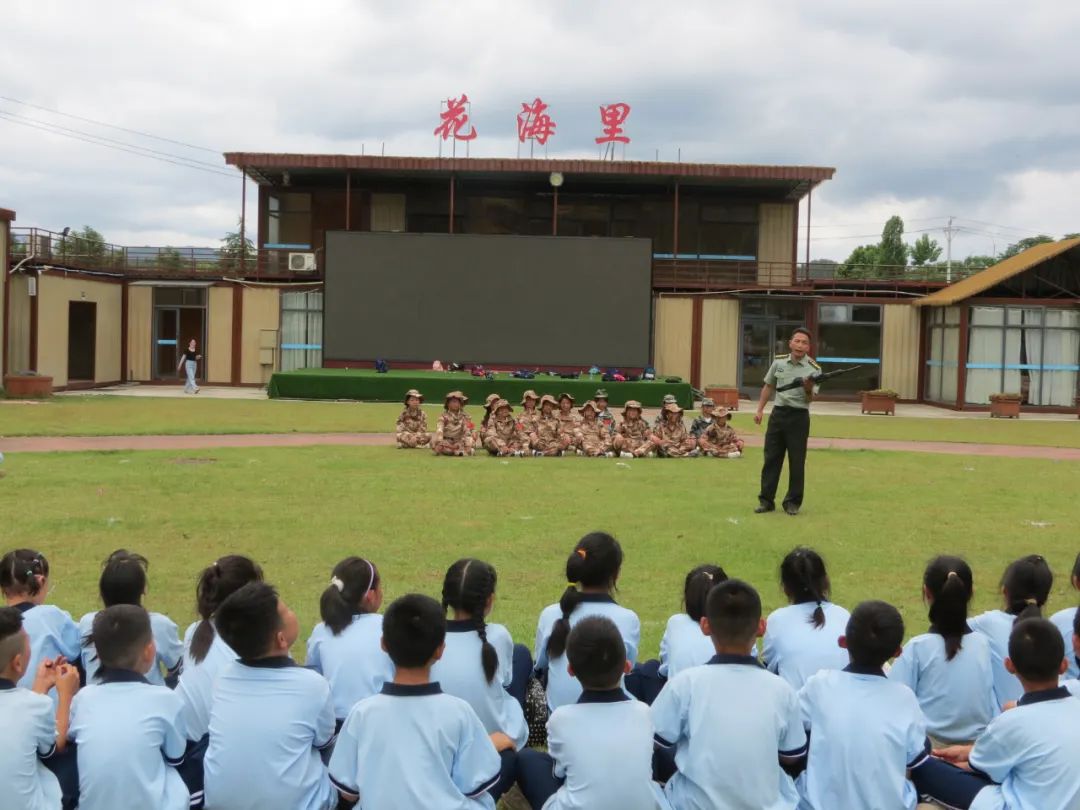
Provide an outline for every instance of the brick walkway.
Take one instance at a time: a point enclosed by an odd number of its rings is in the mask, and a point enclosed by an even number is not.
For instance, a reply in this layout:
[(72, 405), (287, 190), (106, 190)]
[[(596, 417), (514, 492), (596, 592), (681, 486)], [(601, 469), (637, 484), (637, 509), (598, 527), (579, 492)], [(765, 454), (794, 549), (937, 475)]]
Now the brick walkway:
[[(369, 446), (388, 446), (394, 443), (393, 434), (292, 433), (282, 434), (202, 435), (166, 436), (34, 437), (0, 438), (0, 452), (9, 453), (132, 450), (188, 450), (237, 447), (294, 447), (324, 445)], [(971, 456), (985, 456), (1080, 461), (1080, 448), (1069, 448), (948, 442), (913, 442), (890, 440), (831, 438), (810, 438), (810, 448), (815, 449), (915, 452)], [(763, 438), (759, 436), (746, 436), (748, 446), (761, 446)]]

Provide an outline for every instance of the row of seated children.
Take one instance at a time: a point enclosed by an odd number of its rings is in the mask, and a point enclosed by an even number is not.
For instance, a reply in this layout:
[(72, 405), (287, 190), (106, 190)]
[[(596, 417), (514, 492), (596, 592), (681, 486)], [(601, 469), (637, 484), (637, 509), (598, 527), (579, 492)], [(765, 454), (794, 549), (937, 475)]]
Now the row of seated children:
[[(15, 808), (57, 807), (61, 794), (85, 807), (184, 807), (204, 800), (208, 808), (327, 807), (360, 799), (362, 807), (489, 807), (516, 781), (533, 807), (912, 807), (919, 792), (962, 807), (1074, 808), (1080, 800), (1080, 780), (1060, 764), (1080, 754), (1080, 704), (1073, 703), (1080, 638), (1077, 608), (1062, 609), (1049, 623), (1039, 617), (1053, 582), (1046, 560), (1029, 556), (1011, 563), (1002, 579), (1003, 608), (968, 619), (972, 572), (958, 557), (936, 557), (922, 577), (932, 628), (899, 648), (904, 632), (899, 614), (885, 603), (865, 603), (851, 613), (829, 601), (829, 578), (820, 554), (798, 547), (781, 562), (780, 579), (791, 604), (763, 619), (757, 593), (716, 566), (698, 566), (685, 578), (685, 611), (668, 620), (658, 661), (636, 665), (641, 620), (612, 597), (623, 562), (622, 548), (610, 535), (592, 532), (577, 543), (566, 563), (567, 590), (541, 613), (534, 647), (550, 713), (546, 754), (529, 749), (524, 697), (534, 663), (503, 626), (486, 622), (494, 606), (497, 572), (482, 560), (460, 559), (446, 572), (441, 605), (418, 595), (402, 597), (381, 617), (382, 587), (375, 563), (351, 557), (336, 565), (319, 603), (323, 619), (308, 640), (307, 669), (294, 665), (288, 653), (300, 633), (296, 619), (248, 557), (224, 556), (201, 573), (196, 594), (201, 619), (186, 632), (176, 691), (172, 691), (176, 626), (141, 609), (146, 560), (123, 551), (109, 557), (100, 580), (105, 609), (91, 616), (86, 636), (63, 611), (46, 603), (49, 563), (34, 551), (13, 551), (0, 560), (0, 582), (9, 608), (0, 611), (0, 704), (12, 724), (0, 750), (0, 777)], [(97, 668), (93, 681), (77, 693), (79, 660)], [(1071, 579), (1080, 590), (1080, 556)]]
[(486, 397), (483, 420), (478, 430), (463, 409), (468, 399), (460, 390), (448, 393), (434, 433), (429, 433), (422, 394), (414, 388), (406, 393), (405, 406), (396, 423), (396, 439), (399, 449), (430, 447), (438, 455), (472, 455), (479, 446), (494, 456), (556, 456), (568, 454), (595, 457), (740, 457), (744, 444), (730, 426), (731, 412), (707, 398), (702, 401), (700, 414), (688, 429), (683, 419), (683, 410), (672, 395), (666, 395), (661, 411), (652, 425), (642, 418), (642, 403), (632, 399), (624, 404), (621, 422), (616, 426), (603, 389), (598, 390), (596, 397), (575, 411), (575, 399), (566, 392), (557, 398), (527, 390), (521, 402), (522, 412), (515, 416), (510, 402), (494, 393)]

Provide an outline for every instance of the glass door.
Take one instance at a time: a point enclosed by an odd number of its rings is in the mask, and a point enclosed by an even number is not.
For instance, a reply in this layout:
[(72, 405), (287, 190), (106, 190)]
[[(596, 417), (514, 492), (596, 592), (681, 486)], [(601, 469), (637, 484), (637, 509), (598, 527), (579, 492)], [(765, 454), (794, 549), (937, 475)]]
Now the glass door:
[(163, 379), (176, 378), (180, 348), (178, 344), (179, 326), (179, 310), (175, 308), (155, 308), (153, 359), (154, 363), (153, 374), (154, 379)]
[(756, 400), (764, 383), (765, 374), (776, 356), (788, 353), (788, 345), (792, 331), (803, 324), (799, 321), (787, 321), (751, 318), (743, 320), (741, 324), (741, 362), (739, 387), (741, 393)]

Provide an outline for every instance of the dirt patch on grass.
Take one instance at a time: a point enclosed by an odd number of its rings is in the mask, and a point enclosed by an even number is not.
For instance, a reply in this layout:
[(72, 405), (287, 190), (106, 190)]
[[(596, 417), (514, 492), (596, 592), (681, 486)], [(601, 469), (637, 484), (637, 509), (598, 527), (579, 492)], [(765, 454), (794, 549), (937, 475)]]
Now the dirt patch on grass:
[(172, 460), (172, 463), (177, 464), (187, 464), (192, 465), (216, 463), (217, 459), (215, 458), (204, 457), (188, 458), (180, 457)]

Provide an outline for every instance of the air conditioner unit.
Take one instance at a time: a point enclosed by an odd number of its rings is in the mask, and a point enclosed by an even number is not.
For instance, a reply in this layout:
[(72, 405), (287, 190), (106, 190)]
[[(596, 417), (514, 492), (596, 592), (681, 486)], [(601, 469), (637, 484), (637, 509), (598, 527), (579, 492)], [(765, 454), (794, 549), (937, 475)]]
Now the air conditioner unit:
[(288, 253), (288, 264), (290, 272), (312, 272), (316, 270), (315, 253), (305, 252), (307, 253)]

